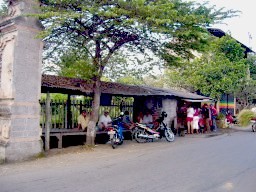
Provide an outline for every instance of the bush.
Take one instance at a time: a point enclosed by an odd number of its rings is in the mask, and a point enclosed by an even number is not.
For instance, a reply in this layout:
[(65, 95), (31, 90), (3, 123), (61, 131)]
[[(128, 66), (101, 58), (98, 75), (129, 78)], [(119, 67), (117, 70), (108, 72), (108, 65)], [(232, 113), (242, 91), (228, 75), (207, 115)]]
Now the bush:
[(256, 117), (256, 113), (255, 113), (252, 111), (248, 109), (245, 109), (241, 111), (238, 115), (238, 119), (239, 123), (241, 126), (245, 126), (249, 125), (249, 124), (251, 120), (251, 119)]

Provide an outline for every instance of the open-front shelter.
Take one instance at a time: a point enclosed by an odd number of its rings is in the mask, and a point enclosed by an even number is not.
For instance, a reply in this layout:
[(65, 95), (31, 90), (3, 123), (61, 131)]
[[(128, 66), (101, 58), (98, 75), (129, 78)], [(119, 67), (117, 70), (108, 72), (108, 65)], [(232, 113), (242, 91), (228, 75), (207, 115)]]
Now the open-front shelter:
[[(135, 122), (135, 118), (139, 112), (145, 112), (146, 110), (150, 110), (155, 118), (160, 115), (161, 111), (166, 111), (168, 115), (166, 122), (169, 126), (175, 126), (176, 111), (179, 103), (188, 102), (195, 102), (199, 103), (209, 101), (209, 97), (202, 96), (197, 94), (169, 89), (158, 88), (146, 86), (132, 85), (110, 82), (101, 82), (101, 107), (108, 107), (108, 109), (115, 107), (115, 111), (114, 116), (117, 116), (121, 111), (128, 110)], [(93, 83), (92, 81), (76, 78), (72, 78), (49, 75), (42, 75), (41, 92), (44, 93), (60, 93), (69, 95), (64, 107), (66, 116), (66, 123), (61, 127), (56, 126), (55, 128), (64, 128), (62, 129), (53, 129), (50, 131), (52, 136), (57, 136), (60, 142), (63, 135), (87, 134), (85, 133), (71, 131), (77, 127), (72, 117), (77, 116), (81, 110), (86, 106), (82, 105), (77, 105), (77, 114), (71, 113), (72, 100), (70, 96), (78, 95), (87, 96), (91, 97), (93, 93)], [(127, 105), (121, 98), (118, 104), (112, 102), (114, 97), (125, 98), (133, 98), (131, 103)], [(91, 108), (90, 103), (86, 108)], [(59, 148), (61, 148), (61, 141), (59, 144)], [(60, 131), (64, 134), (59, 135)]]

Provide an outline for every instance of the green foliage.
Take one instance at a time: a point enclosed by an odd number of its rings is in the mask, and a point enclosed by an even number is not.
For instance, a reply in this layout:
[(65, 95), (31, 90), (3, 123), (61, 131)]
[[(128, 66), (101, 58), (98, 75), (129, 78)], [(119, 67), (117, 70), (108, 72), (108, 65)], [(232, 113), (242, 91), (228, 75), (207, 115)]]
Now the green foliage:
[(104, 70), (103, 75), (112, 81), (122, 82), (122, 80), (119, 80), (129, 76), (140, 80), (144, 76), (153, 73), (153, 66), (158, 64), (160, 62), (159, 59), (153, 59), (152, 57), (153, 53), (151, 52), (143, 54), (139, 54), (135, 55), (127, 50), (124, 49), (124, 50), (116, 52), (110, 59)]
[(117, 82), (125, 84), (136, 85), (140, 85), (144, 84), (142, 79), (139, 79), (135, 77), (131, 76), (126, 76), (119, 78), (117, 81)]
[(256, 114), (252, 111), (248, 109), (245, 109), (241, 111), (238, 115), (238, 120), (241, 126), (245, 126), (249, 125), (249, 124), (251, 120), (251, 119), (256, 117)]
[(7, 3), (1, 3), (0, 1), (0, 19), (8, 15), (8, 8), (6, 4)]
[[(56, 100), (67, 100), (67, 95), (65, 94), (55, 93), (51, 93), (50, 95), (51, 99)], [(47, 94), (43, 93), (41, 95), (41, 100), (46, 100), (46, 98)]]
[(209, 50), (219, 54), (218, 55), (226, 56), (225, 57), (231, 62), (238, 62), (242, 60), (245, 56), (245, 49), (241, 47), (241, 44), (239, 43), (234, 39), (230, 36), (228, 35), (221, 38), (217, 38), (219, 39), (217, 41), (213, 41), (212, 45)]
[[(41, 33), (40, 37), (44, 38), (49, 55), (53, 57), (60, 55), (71, 47), (83, 47), (92, 60), (93, 64), (97, 66), (97, 75), (101, 76), (105, 67), (114, 53), (124, 47), (131, 50), (133, 53), (140, 52), (144, 52), (148, 49), (153, 50), (154, 54), (159, 54), (163, 51), (165, 52), (164, 45), (169, 45), (168, 49), (177, 54), (172, 55), (173, 60), (182, 56), (182, 58), (191, 56), (191, 50), (195, 49), (199, 50), (202, 43), (206, 42), (206, 36), (207, 32), (204, 28), (214, 23), (219, 22), (225, 18), (233, 16), (236, 12), (231, 10), (225, 11), (222, 9), (216, 10), (215, 7), (207, 7), (206, 4), (201, 5), (193, 2), (183, 2), (180, 0), (171, 1), (161, 0), (154, 1), (148, 0), (138, 0), (126, 1), (124, 0), (110, 1), (87, 0), (78, 2), (77, 0), (41, 0), (41, 13), (36, 15), (44, 23), (45, 31)], [(170, 39), (178, 39), (174, 42), (170, 43)], [(171, 48), (171, 44), (176, 45)]]
[(256, 80), (256, 55), (249, 54), (247, 58), (247, 62), (249, 66), (250, 76), (253, 80)]
[(219, 100), (223, 93), (234, 93), (238, 89), (238, 85), (240, 85), (242, 79), (246, 77), (246, 70), (247, 66), (246, 61), (243, 54), (244, 50), (241, 45), (229, 36), (227, 36), (220, 38), (214, 38), (208, 48), (208, 51), (203, 53), (202, 55), (190, 62), (186, 62), (185, 66), (170, 72), (170, 77), (172, 81), (180, 85), (181, 87), (188, 88), (195, 90), (200, 90), (200, 92), (213, 98)]
[(253, 101), (256, 97), (256, 80), (251, 79), (253, 78), (246, 78), (248, 77), (241, 79), (240, 83), (238, 84), (234, 93), (235, 96), (237, 101), (236, 104), (236, 106), (239, 111), (245, 108), (247, 108), (251, 105)]

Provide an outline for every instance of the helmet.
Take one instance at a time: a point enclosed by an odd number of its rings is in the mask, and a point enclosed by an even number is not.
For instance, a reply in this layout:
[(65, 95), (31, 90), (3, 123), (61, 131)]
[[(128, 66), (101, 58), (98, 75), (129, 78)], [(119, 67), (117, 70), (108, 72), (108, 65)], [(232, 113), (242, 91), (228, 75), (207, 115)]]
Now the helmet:
[(123, 116), (124, 114), (124, 112), (120, 112), (120, 116)]

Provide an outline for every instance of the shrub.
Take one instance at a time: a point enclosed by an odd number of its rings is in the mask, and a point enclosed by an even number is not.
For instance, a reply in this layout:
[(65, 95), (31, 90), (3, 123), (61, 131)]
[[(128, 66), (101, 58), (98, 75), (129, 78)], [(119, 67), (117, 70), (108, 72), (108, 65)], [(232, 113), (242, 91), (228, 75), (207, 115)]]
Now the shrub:
[(245, 126), (249, 125), (249, 124), (251, 120), (251, 119), (256, 117), (256, 113), (255, 113), (252, 111), (248, 109), (245, 109), (241, 111), (238, 115), (238, 119), (239, 123), (241, 126)]

